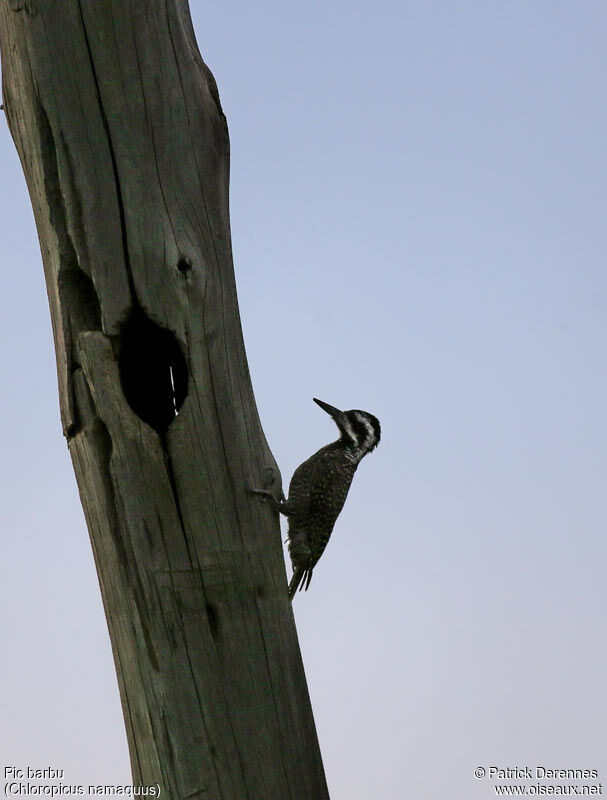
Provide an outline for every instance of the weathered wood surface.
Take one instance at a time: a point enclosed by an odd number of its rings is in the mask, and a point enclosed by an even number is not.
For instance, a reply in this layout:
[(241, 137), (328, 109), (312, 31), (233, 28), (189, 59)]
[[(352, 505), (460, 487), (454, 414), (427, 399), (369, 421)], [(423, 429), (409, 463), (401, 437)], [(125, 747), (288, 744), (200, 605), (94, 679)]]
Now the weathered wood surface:
[(5, 112), (28, 183), (42, 251), (56, 347), (61, 413), (93, 546), (113, 647), (136, 784), (161, 785), (164, 797), (218, 800), (321, 800), (328, 797), (287, 589), (278, 522), (268, 506), (245, 492), (247, 486), (281, 482), (261, 428), (250, 383), (239, 320), (232, 262), (228, 206), (229, 142), (215, 82), (199, 54), (185, 0), (0, 0), (0, 37)]

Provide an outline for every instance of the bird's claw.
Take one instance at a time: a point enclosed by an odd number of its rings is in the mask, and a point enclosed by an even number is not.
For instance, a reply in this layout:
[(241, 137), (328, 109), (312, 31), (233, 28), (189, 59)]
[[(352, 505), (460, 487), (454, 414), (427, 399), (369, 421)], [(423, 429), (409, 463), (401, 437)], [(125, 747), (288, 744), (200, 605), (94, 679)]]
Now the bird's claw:
[(248, 488), (246, 493), (253, 495), (258, 496), (265, 500), (266, 498), (270, 501), (274, 508), (278, 510), (284, 501), (284, 494), (281, 490), (278, 497), (275, 494), (268, 490)]

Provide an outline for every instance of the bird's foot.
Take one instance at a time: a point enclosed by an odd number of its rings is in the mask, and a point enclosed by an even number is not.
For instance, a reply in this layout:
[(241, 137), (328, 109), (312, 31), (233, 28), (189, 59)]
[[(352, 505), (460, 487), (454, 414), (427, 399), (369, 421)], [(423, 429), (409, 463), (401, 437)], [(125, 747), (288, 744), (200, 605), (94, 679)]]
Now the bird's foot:
[(247, 493), (267, 499), (276, 510), (280, 512), (285, 501), (284, 495), (282, 491), (277, 494), (268, 490), (248, 488)]

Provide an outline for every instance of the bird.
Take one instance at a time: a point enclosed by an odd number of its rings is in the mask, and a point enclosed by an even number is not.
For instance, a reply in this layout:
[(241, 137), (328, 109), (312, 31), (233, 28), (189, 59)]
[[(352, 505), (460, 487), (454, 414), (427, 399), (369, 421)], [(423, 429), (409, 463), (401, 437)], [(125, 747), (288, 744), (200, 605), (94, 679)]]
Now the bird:
[(280, 499), (267, 490), (251, 490), (253, 494), (269, 498), (276, 510), (288, 518), (288, 549), (292, 564), (293, 574), (288, 587), (288, 594), (291, 601), (298, 589), (308, 589), (312, 578), (313, 570), (325, 549), (337, 519), (343, 507), (355, 473), (361, 460), (376, 448), (380, 440), (381, 432), (379, 420), (368, 412), (356, 409), (342, 411), (314, 397), (313, 401), (331, 417), (339, 429), (340, 435), (338, 439), (323, 447), (302, 463), (295, 471), (291, 479), (287, 500), (281, 495)]

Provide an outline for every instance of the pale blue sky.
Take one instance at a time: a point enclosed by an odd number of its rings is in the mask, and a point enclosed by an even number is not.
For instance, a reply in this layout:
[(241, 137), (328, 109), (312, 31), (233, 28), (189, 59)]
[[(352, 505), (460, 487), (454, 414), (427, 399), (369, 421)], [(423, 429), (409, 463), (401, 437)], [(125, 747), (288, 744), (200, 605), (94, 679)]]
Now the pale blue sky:
[[(605, 513), (607, 362), (607, 113), (605, 101), (607, 7), (602, 0), (534, 0), (438, 2), (192, 2), (192, 8), (201, 51), (217, 80), (232, 141), (232, 231), (241, 313), (256, 396), (268, 439), (288, 485), (294, 467), (333, 436), (332, 424), (310, 399), (369, 410), (382, 420), (383, 442), (363, 464), (308, 594), (296, 597), (295, 612), (332, 800), (492, 798), (491, 784), (472, 775), (478, 765), (596, 769), (607, 786), (605, 735), (607, 654)], [(5, 123), (0, 124), (1, 354), (5, 377), (0, 402), (5, 457), (0, 464), (3, 663), (0, 690), (0, 753), (5, 764), (63, 767), (70, 782), (129, 783), (129, 766), (111, 654), (88, 540), (59, 420), (52, 339), (39, 251), (24, 180)]]

